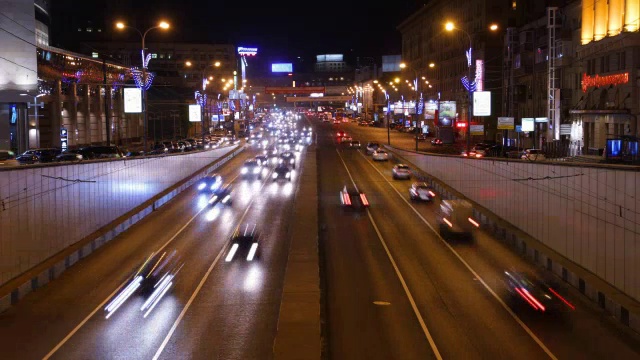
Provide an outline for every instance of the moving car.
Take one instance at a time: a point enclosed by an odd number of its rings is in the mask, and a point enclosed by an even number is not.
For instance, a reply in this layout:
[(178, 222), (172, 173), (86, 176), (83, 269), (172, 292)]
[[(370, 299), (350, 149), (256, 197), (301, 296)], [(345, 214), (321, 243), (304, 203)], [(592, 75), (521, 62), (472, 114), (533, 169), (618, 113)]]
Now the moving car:
[(68, 150), (63, 152), (56, 156), (56, 161), (60, 162), (71, 161), (78, 161), (83, 160), (83, 155), (77, 150)]
[(480, 226), (478, 221), (473, 218), (473, 209), (471, 203), (466, 200), (458, 199), (453, 200), (442, 200), (440, 207), (440, 211), (438, 219), (439, 225), (439, 231), (442, 238), (447, 239), (459, 236), (473, 240), (474, 238), (474, 230)]
[(211, 174), (202, 178), (198, 183), (197, 188), (199, 192), (211, 191), (212, 192), (217, 190), (222, 184), (223, 180), (221, 175), (217, 174)]
[(208, 202), (212, 207), (219, 203), (225, 205), (232, 205), (232, 184), (227, 184), (220, 187), (214, 191), (211, 197)]
[(517, 271), (504, 271), (505, 279), (505, 284), (513, 300), (521, 301), (522, 304), (527, 304), (532, 308), (537, 311), (549, 313), (555, 313), (570, 310), (575, 310), (575, 306), (571, 303), (549, 284), (533, 276)]
[(368, 142), (366, 148), (366, 152), (367, 154), (371, 154), (379, 148), (380, 148), (380, 144), (377, 142)]
[(277, 165), (273, 172), (272, 178), (274, 182), (280, 179), (291, 181), (291, 169), (284, 163), (282, 163)]
[(267, 169), (261, 165), (257, 160), (253, 159), (248, 159), (250, 160), (246, 160), (241, 169), (241, 176), (246, 179), (247, 178), (253, 178), (262, 179), (263, 174), (263, 170)]
[(389, 155), (388, 154), (385, 150), (379, 149), (377, 150), (375, 150), (372, 155), (372, 159), (375, 161), (386, 161), (389, 159)]
[(237, 228), (234, 232), (230, 239), (230, 245), (225, 261), (228, 262), (232, 261), (237, 254), (242, 254), (242, 258), (244, 258), (248, 261), (252, 261), (257, 257), (259, 257), (259, 246), (261, 235), (257, 232), (255, 224), (251, 225), (247, 224)]
[(278, 160), (278, 164), (284, 164), (288, 166), (291, 166), (294, 170), (296, 167), (296, 161), (295, 156), (292, 152), (288, 151), (284, 151), (286, 152), (281, 153)]
[(105, 308), (106, 316), (107, 319), (112, 316), (123, 303), (134, 294), (137, 294), (146, 300), (140, 308), (146, 318), (174, 283), (176, 276), (184, 264), (176, 250), (152, 253), (135, 271), (130, 278), (127, 283), (117, 295), (112, 298)]
[(542, 161), (546, 160), (546, 158), (544, 154), (541, 150), (537, 149), (528, 149), (524, 151), (525, 152), (521, 155), (521, 159), (525, 160), (534, 161)]
[(411, 171), (408, 165), (404, 164), (398, 164), (393, 167), (392, 172), (393, 179), (410, 179), (411, 177)]
[(344, 208), (362, 209), (366, 208), (370, 205), (366, 196), (364, 192), (359, 191), (355, 186), (349, 186), (345, 185), (343, 189), (341, 190), (339, 195), (341, 204)]
[(361, 148), (361, 144), (359, 140), (353, 140), (349, 143), (349, 147), (355, 149), (359, 149)]
[(264, 155), (258, 155), (253, 158), (262, 166), (264, 166), (268, 165), (268, 156)]
[(57, 155), (61, 154), (61, 149), (51, 148), (42, 148), (40, 149), (34, 149), (25, 151), (24, 153), (16, 157), (16, 159), (21, 165), (25, 164), (44, 163), (51, 162), (55, 161)]
[(15, 154), (13, 151), (7, 150), (0, 150), (0, 161), (13, 159), (15, 158)]
[(436, 195), (434, 189), (429, 185), (425, 182), (414, 182), (409, 189), (410, 200), (432, 201)]

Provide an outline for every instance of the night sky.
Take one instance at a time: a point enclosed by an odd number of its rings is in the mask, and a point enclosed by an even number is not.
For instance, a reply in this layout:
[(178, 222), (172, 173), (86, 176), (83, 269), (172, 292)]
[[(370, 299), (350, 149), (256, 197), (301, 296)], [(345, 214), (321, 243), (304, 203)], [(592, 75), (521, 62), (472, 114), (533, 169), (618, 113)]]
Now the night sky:
[(150, 34), (147, 41), (172, 41), (226, 43), (230, 42), (240, 46), (254, 46), (260, 48), (261, 54), (271, 56), (310, 56), (326, 53), (343, 53), (347, 55), (364, 57), (368, 56), (377, 57), (387, 54), (401, 54), (401, 37), (396, 27), (427, 0), (399, 0), (388, 2), (323, 0), (317, 1), (231, 1), (107, 0), (78, 1), (74, 0), (55, 0), (53, 12), (53, 46), (73, 46), (78, 40), (77, 25), (90, 20), (95, 24), (105, 26), (105, 38), (119, 41), (136, 39), (131, 35), (116, 33), (110, 25), (120, 19), (143, 30), (153, 25), (156, 20), (167, 19), (173, 28), (166, 34)]

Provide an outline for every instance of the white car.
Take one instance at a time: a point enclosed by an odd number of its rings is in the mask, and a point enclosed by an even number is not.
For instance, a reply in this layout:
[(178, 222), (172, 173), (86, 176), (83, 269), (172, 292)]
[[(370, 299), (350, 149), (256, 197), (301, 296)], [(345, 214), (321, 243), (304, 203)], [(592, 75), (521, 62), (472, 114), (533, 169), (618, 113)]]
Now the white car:
[(544, 153), (541, 150), (537, 149), (528, 149), (521, 155), (521, 159), (525, 160), (534, 161), (542, 161), (546, 160)]
[(393, 167), (392, 173), (393, 179), (410, 179), (411, 177), (411, 171), (408, 165), (404, 164), (398, 164)]
[(431, 186), (424, 182), (414, 182), (409, 189), (410, 200), (432, 201), (432, 200), (436, 195), (434, 190)]
[(374, 151), (372, 155), (372, 159), (375, 161), (386, 161), (389, 159), (389, 155), (388, 154), (385, 150), (379, 149), (375, 151)]

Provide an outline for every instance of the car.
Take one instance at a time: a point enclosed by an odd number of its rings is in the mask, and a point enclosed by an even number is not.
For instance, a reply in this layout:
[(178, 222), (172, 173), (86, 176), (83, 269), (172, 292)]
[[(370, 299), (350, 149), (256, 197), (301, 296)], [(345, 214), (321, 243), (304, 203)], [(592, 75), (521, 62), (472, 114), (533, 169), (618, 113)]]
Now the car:
[(250, 159), (245, 161), (241, 170), (241, 174), (243, 178), (253, 178), (262, 179), (263, 171), (267, 169), (261, 165), (256, 159)]
[(436, 194), (432, 186), (431, 186), (425, 182), (414, 182), (409, 189), (409, 195), (411, 200), (417, 200), (431, 202), (436, 196)]
[(345, 208), (357, 209), (361, 210), (366, 208), (370, 206), (369, 202), (364, 192), (359, 191), (359, 189), (355, 186), (351, 186), (345, 185), (339, 194), (340, 202), (342, 207)]
[(56, 161), (59, 162), (74, 161), (78, 161), (83, 160), (83, 155), (77, 150), (68, 150), (63, 152), (56, 156)]
[(284, 164), (293, 168), (294, 170), (296, 167), (296, 159), (295, 155), (291, 152), (290, 151), (286, 151), (282, 153), (281, 153), (278, 159), (278, 164)]
[(214, 173), (203, 177), (203, 178), (198, 181), (197, 190), (200, 192), (211, 192), (215, 191), (222, 185), (223, 181), (222, 176)]
[(474, 218), (473, 207), (469, 201), (462, 199), (456, 199), (452, 200), (442, 200), (440, 204), (440, 210), (438, 216), (439, 230), (440, 236), (444, 239), (448, 239), (456, 237), (459, 238), (461, 237), (473, 241), (475, 229), (480, 227), (479, 221)]
[(392, 168), (392, 173), (393, 179), (410, 179), (411, 177), (411, 171), (408, 165), (404, 164), (397, 164)]
[(219, 203), (225, 205), (232, 205), (232, 184), (225, 184), (227, 185), (221, 186), (214, 191), (211, 197), (208, 202), (212, 207)]
[(225, 262), (230, 262), (235, 258), (237, 254), (243, 254), (242, 258), (243, 258), (250, 262), (259, 257), (259, 245), (261, 241), (261, 236), (256, 229), (257, 225), (253, 224), (253, 225), (246, 224), (243, 226), (238, 226), (230, 238), (230, 244), (229, 249), (225, 258)]
[(257, 155), (253, 158), (261, 165), (264, 166), (268, 165), (269, 159), (267, 155)]
[(366, 152), (367, 154), (371, 154), (379, 148), (380, 148), (380, 144), (377, 142), (368, 142), (366, 148)]
[(427, 139), (427, 134), (423, 133), (421, 133), (415, 136), (415, 138), (416, 140), (423, 141)]
[(278, 155), (278, 148), (276, 145), (272, 144), (273, 145), (268, 146), (263, 150), (263, 154), (268, 156), (270, 157), (274, 157)]
[(291, 181), (291, 169), (285, 163), (281, 163), (276, 166), (273, 172), (272, 178), (274, 182), (280, 179)]
[(349, 144), (349, 147), (355, 149), (359, 149), (361, 148), (361, 144), (360, 141), (356, 140), (352, 140)]
[(0, 150), (0, 161), (6, 160), (10, 160), (15, 158), (15, 154), (13, 151), (9, 150)]
[(442, 139), (438, 138), (435, 138), (431, 140), (431, 145), (436, 146), (443, 145)]
[(182, 267), (184, 263), (176, 250), (152, 253), (133, 273), (122, 288), (111, 300), (105, 307), (106, 318), (111, 317), (124, 302), (133, 295), (136, 294), (146, 299), (139, 310), (144, 312), (144, 317), (147, 317), (157, 304), (171, 287), (174, 283), (176, 276)]
[(389, 159), (389, 155), (388, 154), (385, 150), (381, 149), (377, 149), (379, 150), (375, 150), (372, 155), (372, 159), (375, 161), (386, 161)]
[(341, 144), (345, 143), (348, 144), (354, 139), (350, 136), (346, 135), (340, 138), (339, 139), (339, 143)]
[(464, 151), (460, 154), (464, 157), (475, 158), (482, 158), (484, 155), (481, 153), (479, 153), (472, 149), (468, 152), (466, 151)]
[(344, 131), (342, 130), (338, 130), (336, 134), (336, 138), (339, 140), (343, 137), (347, 136), (347, 133)]
[(522, 304), (530, 306), (534, 310), (543, 313), (556, 313), (575, 310), (575, 306), (564, 297), (550, 284), (532, 275), (517, 271), (504, 271), (504, 278), (505, 285), (511, 296), (511, 300), (518, 301)]
[(546, 160), (546, 158), (544, 154), (541, 150), (537, 149), (526, 149), (521, 156), (521, 159), (531, 161), (542, 161)]

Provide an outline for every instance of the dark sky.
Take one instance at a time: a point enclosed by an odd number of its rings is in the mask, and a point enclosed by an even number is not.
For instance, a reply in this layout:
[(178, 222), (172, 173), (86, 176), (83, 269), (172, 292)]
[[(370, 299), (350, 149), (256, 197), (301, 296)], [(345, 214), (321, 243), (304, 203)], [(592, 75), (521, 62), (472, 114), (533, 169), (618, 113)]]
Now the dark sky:
[(155, 33), (147, 37), (148, 41), (158, 40), (196, 42), (231, 42), (240, 46), (255, 46), (260, 48), (261, 54), (272, 56), (308, 56), (327, 53), (342, 53), (354, 56), (379, 56), (387, 54), (399, 54), (401, 50), (400, 35), (395, 27), (427, 0), (364, 1), (308, 0), (294, 1), (216, 0), (212, 1), (174, 0), (93, 0), (89, 1), (67, 0), (55, 0), (53, 12), (53, 30), (58, 32), (54, 34), (54, 45), (73, 42), (74, 31), (77, 27), (74, 23), (89, 20), (105, 24), (107, 37), (119, 40), (127, 40), (124, 34), (114, 34), (111, 25), (117, 19), (122, 19), (142, 30), (154, 24), (154, 20), (167, 19), (173, 28), (166, 34)]

